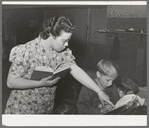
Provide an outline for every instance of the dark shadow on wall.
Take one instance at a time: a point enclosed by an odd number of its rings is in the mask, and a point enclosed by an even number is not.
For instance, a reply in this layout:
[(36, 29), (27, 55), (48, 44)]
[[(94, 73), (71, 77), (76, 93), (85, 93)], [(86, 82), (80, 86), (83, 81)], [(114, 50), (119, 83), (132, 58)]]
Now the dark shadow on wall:
[(110, 59), (111, 50), (111, 46), (109, 45), (100, 44), (92, 43), (88, 43), (86, 46), (86, 51), (84, 61), (83, 68), (95, 71), (97, 70), (96, 66), (97, 68), (97, 63), (102, 59)]
[(72, 53), (75, 57), (75, 61), (78, 65), (79, 66), (82, 68), (85, 60), (86, 48), (86, 43), (83, 41), (76, 39), (78, 38), (72, 37), (70, 41), (69, 42), (69, 46), (68, 46), (72, 51)]

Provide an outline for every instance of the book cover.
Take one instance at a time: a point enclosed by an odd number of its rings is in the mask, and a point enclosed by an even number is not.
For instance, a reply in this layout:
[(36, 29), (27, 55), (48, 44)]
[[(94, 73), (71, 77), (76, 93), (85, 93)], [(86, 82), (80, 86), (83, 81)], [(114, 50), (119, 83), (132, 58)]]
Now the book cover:
[(125, 109), (125, 105), (121, 105), (123, 106), (116, 107), (110, 110), (105, 111), (107, 112), (102, 113), (102, 115), (115, 115), (119, 113)]
[(70, 70), (70, 66), (65, 64), (66, 65), (61, 65), (54, 71), (52, 68), (43, 66), (36, 67), (36, 68), (33, 72), (32, 77), (31, 75), (31, 80), (40, 80), (47, 77), (51, 76), (50, 80), (51, 79), (54, 79), (58, 77), (59, 77), (63, 78)]

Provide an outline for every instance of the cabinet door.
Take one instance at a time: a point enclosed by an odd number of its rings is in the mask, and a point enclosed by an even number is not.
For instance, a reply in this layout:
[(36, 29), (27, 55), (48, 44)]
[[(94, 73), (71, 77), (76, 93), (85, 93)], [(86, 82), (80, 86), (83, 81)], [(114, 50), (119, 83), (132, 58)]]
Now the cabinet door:
[(89, 41), (90, 43), (105, 44), (106, 42), (106, 34), (102, 33), (104, 34), (100, 33), (101, 34), (97, 33), (97, 30), (101, 29), (105, 29), (107, 28), (106, 23), (107, 25), (107, 10), (106, 8), (104, 9), (91, 9), (90, 16), (90, 28)]

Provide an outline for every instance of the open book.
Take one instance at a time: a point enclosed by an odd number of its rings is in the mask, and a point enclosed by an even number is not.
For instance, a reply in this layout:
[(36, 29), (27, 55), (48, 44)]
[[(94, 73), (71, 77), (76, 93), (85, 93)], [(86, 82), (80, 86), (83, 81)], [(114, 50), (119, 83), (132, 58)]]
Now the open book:
[(59, 77), (61, 78), (65, 76), (70, 70), (70, 68), (71, 66), (67, 64), (63, 64), (65, 65), (61, 65), (54, 71), (52, 68), (44, 66), (40, 66), (36, 67), (36, 68), (33, 72), (32, 77), (31, 75), (31, 80), (40, 80), (47, 77), (51, 76), (50, 80), (51, 78), (51, 80), (56, 78)]
[(133, 94), (129, 94), (131, 95), (127, 95), (123, 96), (121, 99), (119, 99), (115, 105), (115, 108), (112, 109), (107, 111), (104, 113), (101, 114), (108, 115), (112, 114), (110, 115), (116, 114), (114, 115), (119, 114), (121, 114), (123, 111), (123, 114), (125, 110), (129, 111), (128, 110), (127, 108), (126, 110), (126, 104), (127, 106), (128, 102), (132, 102), (133, 104), (131, 108), (134, 107), (139, 106), (140, 105), (138, 101), (137, 96)]

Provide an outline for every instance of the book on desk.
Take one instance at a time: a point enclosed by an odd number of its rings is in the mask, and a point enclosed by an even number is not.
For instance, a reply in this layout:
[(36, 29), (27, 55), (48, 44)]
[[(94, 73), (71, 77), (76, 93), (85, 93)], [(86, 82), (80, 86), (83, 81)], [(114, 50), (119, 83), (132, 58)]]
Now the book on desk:
[(40, 66), (36, 67), (36, 68), (33, 72), (32, 77), (31, 75), (31, 80), (40, 80), (47, 77), (51, 76), (50, 80), (52, 80), (58, 77), (63, 78), (69, 71), (70, 73), (70, 70), (71, 66), (66, 64), (62, 65), (61, 65), (55, 70), (52, 69), (52, 68), (44, 66)]
[[(118, 103), (115, 104), (115, 108), (114, 108), (110, 110), (105, 111), (107, 112), (102, 113), (102, 115), (122, 115), (131, 114), (131, 113), (133, 110), (134, 109), (139, 106), (140, 106), (139, 102), (136, 96), (137, 95), (129, 94), (131, 95), (126, 95), (116, 102)], [(127, 104), (130, 102), (132, 102), (132, 105), (129, 107), (127, 107)]]

